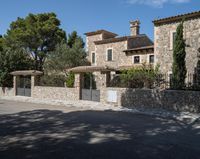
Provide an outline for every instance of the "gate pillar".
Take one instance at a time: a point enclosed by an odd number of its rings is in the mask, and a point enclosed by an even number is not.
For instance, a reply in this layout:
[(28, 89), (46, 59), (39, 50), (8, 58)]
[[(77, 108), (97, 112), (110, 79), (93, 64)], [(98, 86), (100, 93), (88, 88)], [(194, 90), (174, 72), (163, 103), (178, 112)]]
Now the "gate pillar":
[(81, 96), (82, 87), (83, 73), (77, 73), (79, 74), (75, 74), (75, 79), (74, 86), (76, 90), (77, 96), (77, 100), (80, 100)]
[(13, 76), (13, 84), (14, 94), (12, 95), (16, 96), (17, 84), (17, 76)]

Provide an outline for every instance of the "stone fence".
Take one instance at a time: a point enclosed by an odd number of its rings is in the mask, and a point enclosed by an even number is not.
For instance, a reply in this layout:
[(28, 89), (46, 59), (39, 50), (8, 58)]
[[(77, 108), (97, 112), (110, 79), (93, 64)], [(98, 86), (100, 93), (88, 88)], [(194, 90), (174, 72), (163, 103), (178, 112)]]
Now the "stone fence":
[(4, 87), (0, 87), (0, 97), (3, 96), (14, 96), (14, 89), (12, 88)]
[[(105, 87), (100, 90), (100, 102), (104, 104), (105, 103), (111, 104), (117, 106), (121, 106), (129, 108), (161, 108), (170, 110), (181, 111), (187, 111), (191, 112), (200, 113), (200, 91), (186, 91), (166, 90), (144, 89), (137, 89), (117, 88)], [(67, 100), (80, 100), (80, 90), (76, 88), (53, 87), (34, 86), (31, 91), (31, 97), (34, 98), (40, 99)], [(14, 88), (0, 88), (0, 96), (15, 96)]]
[(77, 89), (75, 88), (58, 87), (50, 87), (38, 86), (34, 86), (31, 91), (31, 97), (41, 99), (45, 99), (62, 100), (79, 100), (79, 93)]
[(115, 88), (105, 88), (101, 93), (101, 102), (105, 103), (109, 103), (117, 106), (121, 106), (129, 108), (162, 108), (170, 110), (181, 111), (186, 111), (198, 113), (200, 112), (200, 91), (185, 91), (179, 90), (181, 91), (173, 90), (166, 90), (138, 89)]

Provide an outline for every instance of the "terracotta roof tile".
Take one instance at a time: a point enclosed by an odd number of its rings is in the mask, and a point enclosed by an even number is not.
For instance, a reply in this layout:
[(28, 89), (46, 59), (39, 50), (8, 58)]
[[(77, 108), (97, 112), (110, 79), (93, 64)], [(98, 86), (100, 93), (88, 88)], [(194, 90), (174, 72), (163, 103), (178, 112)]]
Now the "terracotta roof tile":
[(91, 36), (100, 34), (104, 33), (109, 34), (114, 36), (118, 36), (118, 35), (112, 32), (105, 30), (96, 30), (98, 31), (88, 32), (84, 34), (87, 36)]
[(182, 14), (175, 16), (168, 17), (166, 18), (158, 19), (153, 21), (154, 25), (160, 25), (162, 24), (175, 22), (180, 21), (184, 18), (187, 20), (188, 19), (197, 18), (195, 17), (200, 17), (200, 11), (195, 11), (197, 12), (185, 13), (187, 14)]

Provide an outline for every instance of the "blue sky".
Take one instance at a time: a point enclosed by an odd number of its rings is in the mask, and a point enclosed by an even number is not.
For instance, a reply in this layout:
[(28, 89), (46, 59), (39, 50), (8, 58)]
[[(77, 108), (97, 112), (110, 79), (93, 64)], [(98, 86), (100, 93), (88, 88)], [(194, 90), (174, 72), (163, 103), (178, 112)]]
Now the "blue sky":
[(200, 0), (1, 0), (0, 19), (0, 34), (5, 34), (9, 26), (10, 22), (16, 20), (17, 17), (24, 17), (31, 13), (55, 12), (61, 21), (61, 26), (68, 34), (74, 30), (78, 31), (79, 34), (85, 38), (83, 34), (86, 32), (93, 31), (100, 29), (105, 29), (116, 33), (120, 35), (120, 36), (129, 35), (129, 20), (140, 19), (141, 23), (141, 33), (145, 33), (153, 40), (153, 27), (152, 20), (156, 19), (194, 11), (200, 10)]

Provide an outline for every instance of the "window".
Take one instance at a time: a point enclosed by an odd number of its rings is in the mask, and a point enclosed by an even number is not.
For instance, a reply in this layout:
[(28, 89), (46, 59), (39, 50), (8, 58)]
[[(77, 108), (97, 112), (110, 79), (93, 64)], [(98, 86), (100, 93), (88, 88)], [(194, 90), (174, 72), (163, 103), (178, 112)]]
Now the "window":
[(95, 53), (92, 53), (92, 64), (95, 64), (96, 60)]
[(173, 48), (174, 46), (176, 36), (176, 32), (173, 32), (173, 38), (172, 40), (173, 44)]
[(107, 52), (107, 61), (112, 61), (113, 60), (112, 57), (113, 59), (112, 54), (112, 49), (108, 49)]
[(173, 50), (175, 40), (176, 36), (176, 31), (171, 31), (170, 40), (170, 50)]
[(134, 60), (133, 58), (134, 62), (133, 60), (134, 64), (139, 64), (140, 62), (140, 56), (134, 56)]
[(149, 55), (149, 63), (154, 63), (154, 55)]

